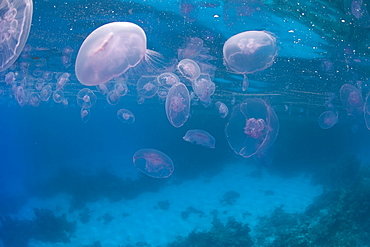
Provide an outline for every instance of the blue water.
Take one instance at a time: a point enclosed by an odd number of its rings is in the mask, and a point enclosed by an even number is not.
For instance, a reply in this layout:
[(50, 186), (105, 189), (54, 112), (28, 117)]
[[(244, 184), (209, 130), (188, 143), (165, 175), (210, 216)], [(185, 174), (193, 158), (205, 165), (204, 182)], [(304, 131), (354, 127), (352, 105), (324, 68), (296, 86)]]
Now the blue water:
[[(349, 116), (340, 99), (340, 87), (346, 83), (359, 87), (364, 101), (369, 91), (370, 41), (370, 29), (361, 25), (344, 7), (344, 1), (265, 1), (212, 0), (200, 1), (185, 1), (198, 11), (195, 20), (190, 20), (180, 12), (180, 1), (83, 1), (35, 0), (31, 30), (25, 50), (11, 68), (0, 73), (0, 85), (4, 92), (0, 102), (0, 246), (9, 247), (42, 246), (272, 246), (369, 246), (370, 205), (369, 164), (370, 133), (362, 116)], [(132, 22), (142, 27), (148, 38), (148, 48), (162, 54), (165, 66), (170, 66), (177, 57), (177, 52), (194, 36), (202, 39), (216, 69), (213, 79), (216, 89), (211, 106), (205, 107), (198, 102), (192, 104), (189, 118), (182, 128), (174, 128), (167, 119), (164, 101), (155, 96), (138, 105), (135, 84), (139, 76), (131, 72), (128, 82), (129, 91), (117, 105), (110, 105), (96, 87), (89, 87), (97, 95), (97, 102), (91, 109), (89, 120), (85, 124), (80, 117), (81, 108), (76, 103), (77, 92), (84, 87), (75, 77), (74, 64), (79, 48), (86, 37), (94, 30), (104, 24), (116, 21)], [(273, 147), (270, 162), (260, 164), (251, 158), (242, 158), (231, 149), (225, 134), (225, 127), (230, 119), (220, 117), (213, 103), (219, 100), (226, 104), (230, 111), (246, 98), (262, 98), (276, 113), (279, 120), (279, 132)], [(269, 31), (277, 38), (278, 54), (274, 64), (265, 70), (248, 75), (250, 86), (244, 93), (241, 86), (243, 76), (227, 70), (223, 62), (222, 48), (226, 40), (237, 33), (250, 30)], [(35, 78), (34, 69), (52, 72), (53, 78), (49, 83), (55, 91), (56, 77), (65, 72), (72, 74), (64, 89), (67, 107), (50, 99), (36, 107), (18, 104), (4, 76), (9, 72), (15, 72), (17, 85), (21, 85), (21, 78)], [(266, 186), (277, 191), (258, 189), (267, 198), (286, 193), (293, 199), (300, 198), (300, 187), (285, 190), (271, 178), (278, 178), (288, 183), (289, 179), (302, 179), (302, 185), (312, 186), (312, 197), (316, 197), (318, 187), (323, 194), (295, 212), (283, 208), (294, 208), (295, 202), (288, 203), (289, 198), (273, 211), (267, 206), (249, 214), (259, 220), (252, 220), (244, 210), (247, 201), (256, 200), (255, 194), (246, 197), (244, 189), (255, 186), (251, 179), (267, 179)], [(167, 154), (174, 162), (174, 172), (168, 179), (157, 179), (147, 176), (136, 169), (131, 158), (138, 149), (158, 149)], [(124, 205), (138, 204), (138, 210), (143, 210), (143, 204), (147, 204), (150, 210), (155, 209), (151, 215), (159, 223), (135, 228), (128, 224), (132, 207), (127, 206), (121, 219), (112, 216), (118, 202)], [(190, 129), (206, 129), (216, 140), (216, 149), (210, 149), (183, 141), (183, 136)], [(339, 117), (336, 125), (326, 130), (320, 128), (317, 121), (320, 114), (326, 110), (325, 104), (332, 92), (335, 96), (332, 102)], [(119, 121), (116, 114), (120, 108), (128, 109), (135, 114), (135, 122), (129, 126)], [(112, 229), (116, 239), (116, 226), (122, 227), (129, 237), (116, 241), (96, 232)], [(235, 174), (246, 174), (244, 182), (218, 179), (229, 175), (230, 167), (242, 163), (247, 169), (236, 166)], [(161, 241), (157, 242), (156, 230), (165, 228), (174, 222), (187, 227), (173, 229), (179, 232), (167, 235), (162, 233)], [(198, 197), (203, 189), (224, 195), (220, 203), (213, 203), (214, 195)], [(63, 50), (69, 46), (73, 51), (68, 65), (62, 64)], [(177, 185), (182, 194), (168, 194), (168, 200), (162, 200), (164, 191), (176, 191)], [(174, 208), (180, 197), (185, 201), (180, 208)], [(188, 187), (192, 183), (202, 186), (194, 190)], [(237, 188), (230, 193), (221, 189), (230, 187)], [(137, 222), (146, 221), (147, 211)], [(106, 215), (98, 210), (105, 204)], [(35, 91), (31, 82), (26, 88)], [(370, 2), (363, 1), (368, 11)], [(239, 15), (235, 14), (238, 9), (244, 11)]]

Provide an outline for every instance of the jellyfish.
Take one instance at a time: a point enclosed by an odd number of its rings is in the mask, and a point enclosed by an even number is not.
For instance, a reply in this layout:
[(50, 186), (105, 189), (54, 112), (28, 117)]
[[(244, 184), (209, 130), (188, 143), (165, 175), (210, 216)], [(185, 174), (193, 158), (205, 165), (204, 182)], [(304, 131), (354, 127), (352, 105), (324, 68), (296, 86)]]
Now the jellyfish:
[(319, 116), (318, 121), (319, 126), (323, 129), (328, 129), (334, 126), (338, 121), (338, 114), (332, 111), (325, 111)]
[(185, 136), (183, 138), (185, 141), (199, 145), (212, 149), (215, 148), (215, 138), (210, 134), (206, 131), (198, 129), (193, 129), (195, 130), (190, 130), (186, 132)]
[(272, 107), (266, 104), (266, 102), (258, 98), (253, 99), (247, 99), (241, 103), (234, 107), (230, 115), (229, 121), (226, 126), (226, 135), (228, 143), (235, 153), (247, 158), (259, 153), (264, 153), (272, 146), (276, 139), (279, 129), (279, 124), (277, 116)]
[(117, 90), (114, 90), (110, 91), (107, 95), (107, 102), (111, 105), (117, 105), (119, 103), (120, 99), (120, 95), (118, 91)]
[(81, 119), (83, 123), (87, 123), (90, 118), (90, 109), (81, 108), (80, 115)]
[(190, 38), (190, 40), (187, 44), (185, 48), (181, 49), (179, 49), (178, 54), (178, 56), (179, 60), (186, 59), (193, 59), (197, 57), (199, 55), (203, 48), (203, 43), (204, 43), (202, 39), (195, 37), (194, 38)]
[(41, 102), (39, 93), (35, 92), (32, 92), (30, 95), (29, 102), (31, 106), (37, 107), (39, 106)]
[(51, 85), (47, 84), (48, 85), (43, 86), (40, 93), (40, 97), (41, 101), (48, 101), (52, 93), (52, 89)]
[(343, 107), (347, 110), (348, 115), (357, 116), (361, 114), (362, 114), (364, 104), (361, 91), (352, 85), (348, 84), (345, 84), (341, 87), (340, 92), (340, 98), (342, 102)]
[(153, 97), (157, 93), (159, 86), (159, 84), (157, 80), (157, 77), (153, 76), (143, 76), (138, 80), (137, 85), (137, 92), (139, 96), (145, 98), (149, 98)]
[(121, 97), (126, 95), (128, 91), (128, 88), (126, 83), (124, 82), (117, 82), (114, 86), (114, 90), (118, 93), (119, 97), (120, 95)]
[(148, 176), (155, 178), (167, 178), (172, 174), (174, 170), (174, 166), (172, 161), (170, 157), (169, 157), (164, 153), (160, 151), (153, 149), (141, 149), (136, 152), (133, 157), (133, 162), (136, 168), (140, 171)]
[(249, 83), (246, 75), (254, 72), (263, 70), (272, 65), (277, 54), (276, 39), (271, 33), (263, 31), (246, 31), (233, 36), (226, 41), (223, 47), (224, 62), (228, 69), (229, 69), (236, 73), (244, 75), (243, 84), (243, 90), (247, 88)]
[(56, 85), (56, 89), (59, 90), (63, 89), (65, 85), (69, 80), (70, 74), (68, 73), (63, 73), (58, 79)]
[(33, 8), (33, 4), (32, 0), (2, 0), (0, 4), (0, 18), (1, 22), (0, 41), (0, 72), (5, 70), (11, 66), (19, 56), (23, 49), (28, 38), (30, 30), (31, 25)]
[(367, 9), (367, 3), (362, 0), (345, 0), (344, 3), (344, 7), (347, 14), (351, 15), (357, 24), (358, 25), (364, 28), (369, 28), (370, 26), (370, 17), (369, 13)]
[(135, 118), (134, 114), (130, 111), (125, 109), (121, 109), (117, 111), (117, 116), (120, 121), (126, 124), (131, 124), (135, 122)]
[(87, 88), (84, 88), (79, 91), (77, 95), (77, 101), (78, 105), (85, 109), (88, 109), (95, 105), (97, 98), (93, 91)]
[(162, 87), (169, 88), (176, 83), (180, 82), (180, 81), (179, 77), (175, 74), (170, 72), (166, 72), (161, 74), (157, 77), (157, 80), (160, 86)]
[(12, 72), (10, 72), (5, 75), (5, 79), (6, 85), (9, 85), (15, 81), (15, 74)]
[(54, 90), (53, 97), (54, 102), (59, 103), (61, 103), (64, 98), (64, 92), (61, 90), (56, 90), (55, 92)]
[(190, 59), (183, 59), (178, 63), (177, 67), (179, 71), (183, 76), (191, 81), (193, 81), (197, 79), (200, 75), (201, 73), (199, 65), (194, 61)]
[(228, 117), (227, 116), (229, 112), (228, 108), (223, 102), (217, 101), (215, 104), (215, 105), (218, 110), (221, 117), (222, 118)]
[(192, 87), (195, 93), (201, 102), (206, 106), (210, 105), (211, 101), (212, 103), (211, 96), (214, 94), (215, 90), (215, 83), (211, 81), (210, 76), (206, 74), (201, 74), (197, 79), (192, 82)]
[(187, 120), (189, 116), (190, 110), (190, 97), (189, 92), (187, 88), (184, 84), (180, 83), (175, 83), (170, 89), (167, 95), (165, 105), (167, 118), (173, 126), (178, 128), (182, 126)]
[(102, 84), (107, 82), (115, 77), (119, 76), (126, 72), (127, 70), (136, 66), (144, 59), (149, 62), (156, 56), (159, 57), (159, 54), (153, 51), (147, 49), (147, 44), (146, 35), (142, 28), (135, 24), (128, 22), (112, 22), (104, 25), (96, 29), (87, 37), (80, 48), (76, 59), (75, 70), (77, 78), (83, 85), (90, 86)]

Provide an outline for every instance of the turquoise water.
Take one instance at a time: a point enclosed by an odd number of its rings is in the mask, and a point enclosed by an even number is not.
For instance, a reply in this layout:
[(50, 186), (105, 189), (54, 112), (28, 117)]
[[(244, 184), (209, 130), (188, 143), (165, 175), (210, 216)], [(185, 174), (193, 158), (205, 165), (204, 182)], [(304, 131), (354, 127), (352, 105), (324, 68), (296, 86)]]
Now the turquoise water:
[[(0, 246), (9, 247), (40, 246), (332, 246), (369, 246), (369, 164), (370, 132), (366, 125), (368, 113), (370, 31), (366, 14), (370, 3), (356, 1), (351, 13), (351, 1), (226, 1), (71, 1), (33, 1), (34, 10), (31, 29), (25, 48), (12, 67), (0, 73), (0, 169)], [(127, 94), (116, 99), (119, 103), (112, 105), (98, 87), (85, 87), (76, 79), (75, 62), (80, 46), (92, 31), (105, 24), (118, 21), (136, 23), (146, 32), (147, 48), (162, 55), (154, 66), (140, 65), (106, 84), (109, 92), (121, 83), (128, 87)], [(188, 118), (178, 129), (167, 119), (165, 99), (158, 95), (144, 100), (138, 96), (137, 83), (142, 75), (158, 77), (159, 72), (174, 72), (192, 93), (191, 83), (176, 69), (179, 49), (184, 49), (193, 37), (203, 40), (204, 48), (197, 62), (210, 69), (210, 77), (216, 87), (210, 101), (204, 102), (192, 97)], [(270, 67), (247, 75), (250, 87), (242, 91), (243, 75), (231, 70), (224, 64), (223, 45), (230, 37), (245, 31), (267, 31), (276, 39), (277, 55)], [(151, 156), (151, 176), (141, 167), (135, 167), (134, 153), (142, 149), (156, 149), (169, 156), (174, 168), (162, 178), (152, 174), (170, 166)], [(244, 117), (231, 113), (245, 102), (253, 106), (256, 100), (265, 102), (257, 112), (248, 109), (247, 118), (264, 119), (263, 133), (256, 133), (246, 127)], [(183, 140), (187, 130), (203, 129), (214, 137), (215, 145), (198, 145)], [(81, 110), (76, 97), (82, 88), (89, 88), (96, 97), (96, 103), (90, 108)], [(337, 122), (329, 129), (321, 129), (318, 122), (320, 114), (330, 110), (337, 118)], [(49, 99), (32, 106), (31, 93), (41, 94), (42, 87), (50, 85), (52, 93)], [(345, 83), (359, 89), (350, 101), (341, 99), (340, 90)], [(135, 115), (133, 124), (122, 123), (116, 114), (119, 109), (128, 109)], [(215, 104), (219, 100), (228, 107), (229, 115), (222, 119)], [(256, 151), (254, 155), (245, 155), (233, 145), (235, 139), (250, 150)], [(60, 92), (57, 83), (62, 73), (69, 73), (68, 80)], [(257, 151), (254, 142), (262, 137), (270, 143)], [(226, 126), (241, 130), (232, 141)], [(5, 78), (12, 71), (15, 75), (14, 81), (8, 85)], [(347, 105), (358, 105), (356, 114)], [(24, 98), (16, 96), (16, 90), (22, 90)], [(61, 101), (54, 101), (62, 91)], [(276, 118), (265, 112), (276, 112)], [(251, 126), (263, 121), (250, 121)], [(244, 140), (244, 134), (253, 139)]]

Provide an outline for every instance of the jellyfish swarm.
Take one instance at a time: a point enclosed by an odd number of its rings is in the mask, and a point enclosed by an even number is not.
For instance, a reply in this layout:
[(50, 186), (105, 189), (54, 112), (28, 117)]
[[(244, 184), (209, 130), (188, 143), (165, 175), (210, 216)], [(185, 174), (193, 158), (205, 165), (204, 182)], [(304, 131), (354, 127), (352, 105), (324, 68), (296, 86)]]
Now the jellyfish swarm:
[(338, 114), (332, 111), (325, 111), (319, 116), (318, 121), (319, 126), (323, 129), (328, 129), (334, 126), (338, 121)]
[(341, 87), (340, 92), (340, 98), (342, 102), (343, 107), (347, 110), (348, 115), (357, 116), (361, 114), (362, 114), (364, 104), (361, 91), (352, 85), (348, 84), (345, 84)]
[(189, 92), (187, 88), (184, 84), (180, 83), (176, 83), (170, 88), (166, 98), (165, 106), (166, 112), (167, 117), (170, 123), (175, 127), (181, 127), (187, 120), (189, 116), (190, 110), (190, 97)]
[(167, 178), (172, 174), (174, 170), (174, 166), (172, 160), (164, 153), (154, 149), (141, 149), (136, 152), (133, 157), (133, 162), (137, 169), (143, 173), (151, 177), (156, 178)]
[(229, 121), (226, 126), (226, 136), (229, 144), (235, 153), (247, 158), (259, 153), (264, 153), (272, 146), (278, 134), (279, 128), (279, 123), (275, 111), (261, 99), (256, 98), (254, 99), (248, 99), (236, 106), (235, 106), (230, 115)]
[(263, 31), (246, 31), (233, 36), (226, 41), (223, 47), (224, 62), (228, 69), (229, 69), (236, 73), (244, 74), (243, 87), (244, 91), (248, 86), (248, 79), (246, 75), (254, 72), (263, 70), (272, 65), (277, 54), (276, 39), (271, 33)]
[(206, 131), (198, 129), (193, 129), (195, 130), (190, 130), (186, 132), (185, 136), (183, 138), (185, 141), (199, 145), (212, 149), (215, 148), (215, 138)]
[(5, 70), (11, 66), (18, 57), (22, 51), (29, 35), (31, 25), (33, 9), (33, 4), (32, 0), (1, 0), (0, 5), (0, 31), (0, 72)]
[(76, 59), (75, 70), (77, 78), (83, 85), (90, 86), (102, 84), (124, 73), (129, 69), (139, 64), (144, 58), (150, 60), (152, 56), (159, 55), (156, 53), (147, 49), (147, 44), (146, 35), (142, 28), (135, 24), (128, 22), (113, 22), (102, 26), (93, 31), (85, 40), (80, 48)]

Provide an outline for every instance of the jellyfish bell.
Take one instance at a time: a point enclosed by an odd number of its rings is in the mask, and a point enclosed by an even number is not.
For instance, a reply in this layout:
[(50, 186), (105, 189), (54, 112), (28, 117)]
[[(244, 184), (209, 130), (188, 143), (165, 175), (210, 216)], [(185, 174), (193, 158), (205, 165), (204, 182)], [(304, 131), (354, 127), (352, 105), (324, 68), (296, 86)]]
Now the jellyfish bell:
[(114, 22), (103, 25), (92, 32), (84, 41), (80, 48), (76, 59), (75, 70), (77, 78), (83, 85), (92, 86), (105, 83), (114, 78), (123, 74), (129, 69), (134, 67), (144, 60), (150, 63), (155, 57), (159, 57), (158, 53), (147, 49), (147, 42), (146, 35), (143, 29), (134, 23), (126, 22)]
[(33, 4), (32, 0), (16, 0), (12, 1), (8, 0), (2, 0), (0, 3), (0, 17), (1, 21), (0, 44), (0, 72), (5, 70), (12, 66), (15, 61), (19, 56), (23, 49), (29, 35), (31, 25), (33, 8)]
[(153, 149), (140, 149), (134, 154), (133, 158), (133, 162), (136, 168), (140, 171), (148, 176), (155, 178), (167, 178), (172, 174), (174, 170), (174, 166), (171, 158), (164, 153), (160, 151)]
[(248, 74), (263, 70), (271, 66), (273, 63), (277, 54), (276, 38), (271, 33), (264, 31), (246, 31), (233, 36), (226, 41), (223, 47), (224, 64), (226, 65), (228, 69), (236, 73), (244, 75), (243, 90), (245, 90), (248, 86), (248, 80), (246, 74)]

